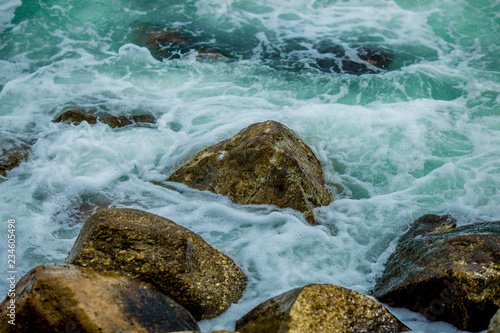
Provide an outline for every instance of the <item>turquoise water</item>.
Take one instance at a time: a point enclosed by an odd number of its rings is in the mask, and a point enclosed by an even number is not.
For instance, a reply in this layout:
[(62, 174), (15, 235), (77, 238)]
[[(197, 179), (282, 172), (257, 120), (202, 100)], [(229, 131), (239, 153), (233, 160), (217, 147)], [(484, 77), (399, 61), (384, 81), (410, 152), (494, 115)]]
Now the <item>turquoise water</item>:
[[(244, 269), (250, 283), (241, 301), (220, 317), (199, 323), (203, 330), (233, 329), (235, 321), (263, 300), (307, 283), (332, 283), (368, 294), (400, 235), (412, 221), (426, 213), (451, 214), (462, 224), (500, 219), (500, 1), (454, 0), (249, 1), (213, 0), (151, 1), (143, 0), (25, 0), (0, 0), (0, 145), (5, 149), (21, 143), (34, 143), (29, 159), (0, 180), (0, 220), (15, 219), (18, 279), (33, 266), (63, 262), (82, 225), (76, 214), (81, 204), (139, 208), (166, 217), (198, 233), (211, 244), (232, 257)], [(309, 226), (300, 213), (266, 206), (242, 206), (231, 203), (227, 198), (173, 184), (166, 188), (152, 183), (164, 181), (178, 166), (200, 149), (230, 137), (249, 124), (270, 119), (281, 121), (310, 144), (324, 168), (327, 184), (339, 184), (342, 188), (331, 205), (315, 210), (321, 226)], [(158, 60), (145, 46), (140, 34), (152, 26), (186, 31), (200, 43), (214, 46), (239, 60), (235, 61), (197, 61), (197, 51), (181, 52), (173, 60)], [(323, 71), (311, 65), (321, 56), (321, 46), (340, 46), (352, 60), (362, 46), (381, 49), (394, 56), (388, 68), (361, 75)], [(131, 126), (119, 129), (84, 123), (77, 126), (51, 122), (68, 105), (116, 114), (153, 114), (158, 120), (154, 126)], [(409, 327), (419, 332), (458, 332), (445, 323), (430, 323), (417, 313), (392, 309)], [(7, 227), (0, 251), (7, 258)], [(0, 278), (0, 287), (6, 295), (7, 280)]]

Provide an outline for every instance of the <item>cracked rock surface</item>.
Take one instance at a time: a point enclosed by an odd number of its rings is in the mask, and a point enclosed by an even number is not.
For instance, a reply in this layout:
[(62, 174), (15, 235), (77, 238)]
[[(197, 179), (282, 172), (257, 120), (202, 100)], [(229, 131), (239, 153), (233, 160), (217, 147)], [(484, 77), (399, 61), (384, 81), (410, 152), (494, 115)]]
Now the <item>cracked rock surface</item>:
[(168, 181), (183, 183), (194, 189), (211, 191), (218, 194), (229, 196), (234, 202), (244, 204), (271, 204), (281, 208), (291, 208), (304, 213), (307, 221), (311, 224), (317, 224), (313, 212), (314, 208), (330, 204), (332, 200), (329, 192), (326, 187), (321, 166), (313, 152), (306, 144), (284, 125), (274, 120), (254, 124), (242, 130), (231, 138), (203, 150), (196, 155), (188, 162), (177, 170), (169, 177)]

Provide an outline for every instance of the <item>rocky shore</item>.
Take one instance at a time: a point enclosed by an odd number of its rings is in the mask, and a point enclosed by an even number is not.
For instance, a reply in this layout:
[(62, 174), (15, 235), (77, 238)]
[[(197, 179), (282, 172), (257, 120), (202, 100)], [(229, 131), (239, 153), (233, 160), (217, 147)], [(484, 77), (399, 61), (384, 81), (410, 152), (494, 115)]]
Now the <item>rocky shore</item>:
[[(64, 265), (38, 266), (26, 274), (16, 285), (16, 327), (8, 324), (8, 307), (11, 301), (8, 296), (0, 305), (0, 332), (199, 332), (196, 321), (219, 316), (243, 296), (246, 286), (245, 267), (239, 267), (236, 261), (210, 245), (198, 235), (167, 218), (136, 209), (101, 208), (86, 220)], [(410, 330), (383, 306), (403, 307), (422, 314), (430, 320), (446, 321), (462, 330), (478, 331), (487, 329), (491, 319), (500, 307), (500, 222), (483, 222), (457, 227), (457, 222), (450, 216), (425, 215), (418, 219), (401, 238), (371, 296), (338, 286), (327, 284), (311, 284), (285, 292), (262, 303), (237, 321), (235, 332), (401, 332)], [(321, 165), (310, 147), (291, 130), (275, 120), (249, 125), (232, 137), (201, 151), (170, 175), (167, 181), (180, 182), (200, 191), (210, 191), (227, 196), (237, 204), (272, 204), (279, 208), (290, 208), (304, 213), (304, 220), (313, 226), (318, 224), (314, 216), (314, 209), (332, 203), (332, 194), (326, 186)], [(152, 123), (155, 119), (146, 115), (117, 117), (92, 115), (79, 108), (74, 108), (63, 113), (54, 120), (75, 124), (85, 120), (90, 124), (101, 122), (113, 127), (125, 126), (140, 122)], [(13, 150), (3, 168), (15, 167), (26, 155)], [(491, 322), (489, 332), (498, 332), (498, 314)]]

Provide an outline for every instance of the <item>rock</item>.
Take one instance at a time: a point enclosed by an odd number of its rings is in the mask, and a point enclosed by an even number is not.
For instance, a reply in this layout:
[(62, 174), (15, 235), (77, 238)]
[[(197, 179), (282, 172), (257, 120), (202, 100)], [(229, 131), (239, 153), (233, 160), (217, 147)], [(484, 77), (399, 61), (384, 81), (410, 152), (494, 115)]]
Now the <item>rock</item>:
[(23, 161), (28, 157), (30, 149), (28, 146), (20, 146), (7, 150), (3, 150), (0, 156), (0, 175), (5, 177), (7, 172), (8, 171), (18, 166)]
[(491, 319), (489, 323), (488, 329), (486, 333), (500, 333), (500, 310), (498, 310), (494, 316)]
[(478, 223), (457, 228), (454, 220), (448, 216), (424, 215), (416, 221), (412, 227), (401, 239), (395, 251), (388, 260), (385, 270), (374, 291), (374, 296), (380, 301), (394, 307), (403, 307), (422, 314), (430, 320), (447, 321), (462, 330), (477, 331), (486, 329), (488, 321), (500, 306), (500, 222)]
[[(91, 269), (70, 265), (53, 265), (49, 266), (38, 266), (26, 274), (17, 284), (15, 288), (16, 295), (12, 300), (8, 297), (1, 303), (0, 332), (14, 332), (21, 333), (40, 332), (171, 332), (184, 330), (199, 331), (198, 325), (189, 312), (166, 296), (147, 284), (136, 282), (115, 274), (100, 274)], [(15, 305), (15, 316), (10, 316), (11, 303)], [(15, 326), (8, 321), (14, 320)]]
[(136, 37), (138, 45), (147, 47), (154, 58), (158, 60), (179, 58), (181, 54), (187, 53), (192, 48), (191, 45), (193, 42), (193, 36), (185, 31), (174, 29), (166, 29), (155, 27), (147, 27), (142, 29), (137, 37)]
[(89, 113), (81, 108), (69, 108), (64, 110), (60, 115), (55, 118), (54, 122), (63, 122), (77, 125), (84, 121), (88, 122), (90, 124), (96, 124), (98, 121), (106, 124), (113, 128), (122, 127), (136, 123), (155, 123), (155, 119), (153, 116), (145, 114), (143, 115), (136, 115), (124, 116), (126, 115), (115, 116), (109, 115), (100, 117)]
[(267, 121), (260, 123), (254, 124), (242, 130), (231, 138), (205, 149), (200, 152), (190, 161), (173, 173), (168, 180), (183, 183), (190, 187), (200, 190), (207, 190), (215, 193), (229, 196), (234, 202), (244, 204), (271, 204), (281, 208), (289, 207), (305, 213), (306, 220), (313, 225), (317, 223), (314, 218), (313, 209), (331, 203), (330, 192), (326, 189), (321, 166), (311, 149), (289, 129), (280, 123), (273, 121)]
[(242, 333), (261, 333), (275, 332), (279, 333), (294, 332), (370, 332), (397, 333), (410, 330), (380, 304), (361, 293), (337, 286), (328, 284), (310, 284), (301, 288), (297, 288), (263, 302), (236, 322), (236, 330)]
[[(238, 332), (231, 331), (225, 330), (217, 330), (215, 331), (211, 331), (208, 333), (240, 333)], [(177, 333), (193, 333), (196, 331), (181, 331), (179, 332), (174, 332)]]
[(320, 55), (312, 66), (326, 72), (344, 73), (360, 75), (363, 74), (372, 74), (379, 73), (383, 70), (387, 70), (392, 62), (394, 57), (390, 52), (379, 47), (373, 46), (363, 46), (355, 49), (358, 59), (349, 56), (343, 47), (330, 41), (323, 41), (314, 46), (317, 51)]
[(211, 318), (223, 313), (231, 304), (239, 300), (246, 286), (246, 278), (240, 268), (227, 256), (205, 242), (200, 236), (181, 226), (165, 218), (135, 209), (103, 209), (92, 215), (85, 223), (67, 259), (68, 263), (89, 267), (97, 270), (116, 273), (134, 279), (150, 283), (160, 291), (166, 294), (190, 311), (197, 320)]

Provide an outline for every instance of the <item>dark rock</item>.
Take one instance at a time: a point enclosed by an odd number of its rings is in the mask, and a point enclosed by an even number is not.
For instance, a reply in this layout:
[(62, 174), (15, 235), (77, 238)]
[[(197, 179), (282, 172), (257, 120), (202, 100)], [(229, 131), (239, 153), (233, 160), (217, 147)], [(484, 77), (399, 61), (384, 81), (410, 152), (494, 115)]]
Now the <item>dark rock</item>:
[(486, 333), (500, 333), (500, 310), (498, 310), (494, 316), (491, 319), (489, 323), (488, 329)]
[(311, 284), (301, 288), (297, 288), (263, 302), (236, 322), (236, 330), (242, 333), (261, 333), (277, 332), (281, 333), (292, 332), (364, 332), (397, 333), (410, 330), (380, 304), (366, 296), (362, 294), (342, 287), (326, 284)]
[(209, 245), (201, 237), (187, 229), (165, 218), (135, 209), (109, 209), (99, 211), (90, 217), (84, 225), (67, 259), (67, 263), (90, 267), (97, 270), (117, 273), (138, 280), (150, 283), (160, 291), (168, 295), (191, 312), (197, 320), (211, 318), (223, 313), (231, 304), (239, 300), (246, 286), (246, 279), (242, 271), (230, 258)]
[(219, 49), (209, 47), (207, 48), (203, 48), (197, 49), (198, 54), (197, 54), (196, 58), (198, 61), (209, 62), (233, 62), (237, 60), (237, 58), (232, 55), (231, 54)]
[(462, 330), (475, 331), (486, 329), (489, 320), (500, 306), (500, 222), (478, 223), (457, 228), (454, 220), (448, 216), (426, 215), (418, 219), (413, 226), (401, 239), (395, 251), (388, 260), (385, 270), (374, 291), (374, 296), (382, 302), (395, 307), (403, 307), (423, 314), (430, 320), (447, 321)]
[(229, 196), (234, 202), (244, 204), (272, 204), (280, 208), (288, 207), (305, 213), (306, 220), (312, 224), (317, 224), (314, 218), (313, 209), (322, 206), (330, 204), (331, 200), (330, 194), (326, 188), (321, 165), (310, 148), (290, 130), (280, 123), (273, 121), (268, 121), (254, 124), (242, 130), (231, 138), (205, 149), (200, 152), (190, 161), (173, 173), (168, 180), (175, 182), (180, 182), (199, 190), (207, 190), (216, 193)]
[(178, 58), (180, 54), (188, 53), (191, 48), (191, 44), (193, 43), (193, 36), (190, 34), (184, 31), (173, 29), (166, 29), (166, 30), (156, 27), (150, 27), (142, 29), (137, 39), (137, 44), (147, 47), (150, 51), (153, 57), (159, 60)]
[(383, 70), (387, 70), (392, 62), (394, 57), (390, 52), (379, 47), (375, 46), (363, 46), (355, 48), (356, 53), (359, 59), (355, 59), (348, 56), (344, 48), (340, 45), (332, 43), (331, 41), (325, 40), (314, 46), (317, 51), (321, 55), (312, 66), (326, 72), (330, 72), (354, 74), (358, 75), (379, 73)]
[[(188, 311), (163, 294), (147, 284), (133, 281), (115, 274), (100, 274), (91, 269), (70, 265), (52, 265), (50, 266), (39, 266), (31, 270), (16, 284), (15, 291), (16, 295), (12, 299), (8, 297), (1, 303), (0, 331), (5, 333), (12, 332), (22, 333), (43, 332), (155, 332), (161, 333), (186, 330), (199, 331), (197, 323)], [(10, 316), (12, 304), (15, 304), (15, 316)], [(8, 322), (14, 319), (15, 326)]]
[(372, 65), (378, 68), (383, 69), (388, 69), (390, 64), (393, 60), (393, 55), (387, 51), (381, 49), (366, 47), (361, 47), (357, 52), (360, 59), (367, 62)]
[(90, 124), (96, 124), (98, 121), (108, 125), (113, 128), (117, 128), (122, 127), (136, 123), (155, 123), (155, 118), (151, 115), (143, 114), (145, 115), (133, 115), (127, 116), (123, 115), (117, 116), (108, 115), (104, 116), (97, 116), (90, 113), (81, 108), (70, 108), (64, 110), (61, 114), (54, 119), (54, 122), (63, 122), (72, 124), (77, 125), (84, 121), (88, 122)]

